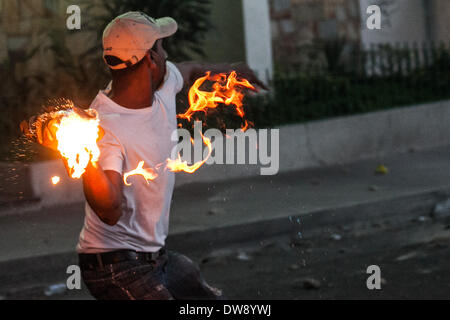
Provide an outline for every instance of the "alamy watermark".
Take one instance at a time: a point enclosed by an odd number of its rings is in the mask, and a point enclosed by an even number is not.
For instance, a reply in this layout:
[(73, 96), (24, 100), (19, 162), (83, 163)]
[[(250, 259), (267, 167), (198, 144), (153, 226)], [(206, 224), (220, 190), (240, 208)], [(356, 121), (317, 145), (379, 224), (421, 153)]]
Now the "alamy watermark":
[(380, 30), (381, 28), (381, 8), (377, 5), (369, 5), (365, 13), (370, 14), (366, 22), (366, 25), (369, 30), (373, 30), (375, 29)]
[[(81, 290), (81, 271), (79, 265), (71, 265), (66, 268), (66, 273), (70, 275), (67, 279), (66, 284), (66, 288), (69, 290)], [(381, 268), (377, 265), (371, 265), (367, 268), (366, 273), (371, 275), (367, 278), (366, 285), (369, 290), (381, 290), (381, 285), (382, 281), (381, 274)], [(59, 290), (59, 285), (58, 288)]]
[[(279, 139), (279, 129), (262, 129), (256, 130), (251, 128), (245, 131), (230, 129), (227, 128), (224, 135), (219, 129), (209, 129), (204, 132), (204, 136), (211, 140), (212, 152), (205, 164), (209, 165), (214, 164), (225, 165), (260, 165), (260, 175), (276, 175), (279, 170), (279, 148), (280, 144)], [(200, 162), (208, 156), (209, 151), (204, 145), (201, 134), (202, 130), (202, 122), (196, 121), (194, 124), (194, 137), (192, 137), (189, 131), (185, 129), (179, 129), (172, 134), (172, 141), (178, 142), (172, 151), (171, 158), (176, 160), (179, 152), (183, 160), (192, 163)]]
[(77, 5), (71, 5), (67, 7), (66, 13), (69, 15), (66, 21), (66, 26), (68, 30), (81, 30), (81, 10), (79, 6)]
[(67, 267), (66, 273), (71, 275), (67, 278), (66, 285), (68, 290), (81, 290), (81, 271), (79, 266), (77, 265), (71, 265)]
[(370, 290), (381, 290), (381, 270), (379, 266), (377, 265), (372, 265), (367, 268), (367, 274), (371, 274), (368, 278), (366, 282), (367, 288)]
[[(66, 12), (68, 16), (66, 21), (66, 25), (68, 30), (81, 30), (81, 8), (77, 5), (68, 5)], [(376, 5), (371, 5), (367, 7), (366, 13), (370, 15), (366, 21), (366, 25), (369, 30), (381, 29), (381, 10), (380, 6)]]
[(45, 288), (44, 293), (48, 297), (56, 295), (65, 293), (68, 289), (69, 291), (74, 290), (82, 290), (81, 283), (82, 279), (80, 266), (76, 265), (69, 265), (66, 270), (66, 273), (70, 275), (67, 279), (65, 283), (64, 282), (52, 284)]

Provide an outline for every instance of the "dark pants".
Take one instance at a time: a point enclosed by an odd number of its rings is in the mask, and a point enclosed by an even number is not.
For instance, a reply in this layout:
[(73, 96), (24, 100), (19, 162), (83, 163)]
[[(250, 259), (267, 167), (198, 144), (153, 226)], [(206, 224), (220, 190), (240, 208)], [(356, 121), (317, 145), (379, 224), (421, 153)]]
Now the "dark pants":
[(93, 297), (99, 300), (167, 300), (178, 299), (182, 300), (189, 299), (223, 299), (221, 291), (208, 285), (203, 278), (198, 267), (190, 259), (183, 255), (169, 251), (152, 261), (126, 261), (102, 266), (86, 266), (80, 263), (83, 279)]

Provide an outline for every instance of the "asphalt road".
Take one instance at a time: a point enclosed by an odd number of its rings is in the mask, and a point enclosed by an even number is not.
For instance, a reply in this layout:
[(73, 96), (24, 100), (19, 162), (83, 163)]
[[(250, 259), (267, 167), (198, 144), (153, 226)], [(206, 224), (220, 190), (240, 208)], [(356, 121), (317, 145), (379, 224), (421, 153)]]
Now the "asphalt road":
[[(256, 242), (236, 244), (206, 253), (193, 251), (185, 252), (199, 264), (205, 277), (211, 285), (221, 288), (229, 299), (355, 299), (448, 299), (450, 295), (449, 255), (450, 251), (450, 221), (434, 220), (427, 216), (419, 216), (415, 219), (398, 223), (388, 219), (374, 223), (361, 223), (350, 225), (334, 225), (330, 228), (315, 230), (313, 226), (303, 225), (301, 220), (292, 222), (299, 225), (300, 234), (292, 235), (285, 235)], [(40, 289), (7, 297), (19, 299), (93, 299), (83, 286), (82, 290), (66, 291), (46, 297)], [(368, 290), (366, 283), (368, 276), (367, 267), (371, 265), (379, 265), (381, 272), (381, 290)]]

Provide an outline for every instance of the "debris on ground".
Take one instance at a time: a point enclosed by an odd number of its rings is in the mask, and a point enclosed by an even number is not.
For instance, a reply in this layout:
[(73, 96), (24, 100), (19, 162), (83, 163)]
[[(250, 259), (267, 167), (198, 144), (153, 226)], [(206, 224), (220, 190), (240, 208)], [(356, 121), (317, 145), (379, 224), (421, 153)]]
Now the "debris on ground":
[(381, 174), (383, 175), (389, 173), (389, 169), (385, 166), (384, 165), (380, 165), (376, 168), (375, 173), (377, 174)]
[(243, 261), (249, 261), (253, 259), (245, 252), (242, 251), (238, 253), (237, 258), (238, 260)]
[(294, 282), (295, 286), (300, 287), (307, 290), (316, 290), (320, 288), (321, 286), (321, 282), (318, 280), (314, 278), (303, 278), (299, 279)]
[(289, 269), (294, 271), (299, 269), (299, 265), (297, 264), (292, 264), (289, 268)]
[(213, 207), (208, 211), (208, 215), (217, 215), (226, 214), (226, 210), (225, 210), (222, 208), (217, 207)]
[(59, 284), (54, 284), (47, 287), (44, 291), (45, 296), (49, 297), (55, 295), (61, 294), (65, 292), (67, 289), (67, 287), (65, 283), (57, 283)]
[(437, 203), (433, 209), (431, 216), (432, 217), (436, 219), (446, 218), (450, 217), (450, 198), (442, 202)]
[(419, 216), (416, 220), (417, 222), (421, 222), (422, 223), (428, 220), (427, 219), (425, 216)]
[(401, 262), (399, 261), (404, 261), (415, 257), (418, 256), (418, 252), (412, 251), (414, 252), (410, 252), (400, 256), (395, 259), (395, 260)]
[(333, 240), (335, 241), (339, 241), (342, 240), (342, 236), (338, 234), (333, 234), (329, 237)]

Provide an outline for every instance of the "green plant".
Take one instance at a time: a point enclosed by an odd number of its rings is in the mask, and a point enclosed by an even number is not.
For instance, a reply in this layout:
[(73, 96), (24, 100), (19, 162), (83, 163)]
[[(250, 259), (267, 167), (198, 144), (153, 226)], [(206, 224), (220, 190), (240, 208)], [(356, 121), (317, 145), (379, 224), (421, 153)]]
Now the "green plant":
[(337, 73), (342, 71), (342, 67), (341, 60), (342, 54), (347, 42), (345, 38), (336, 38), (338, 39), (326, 40), (322, 40), (317, 43), (322, 50), (326, 58), (327, 64), (327, 71), (331, 73)]

